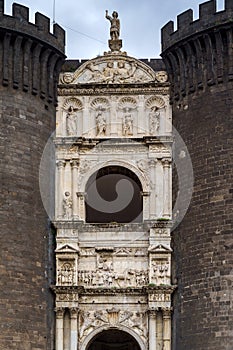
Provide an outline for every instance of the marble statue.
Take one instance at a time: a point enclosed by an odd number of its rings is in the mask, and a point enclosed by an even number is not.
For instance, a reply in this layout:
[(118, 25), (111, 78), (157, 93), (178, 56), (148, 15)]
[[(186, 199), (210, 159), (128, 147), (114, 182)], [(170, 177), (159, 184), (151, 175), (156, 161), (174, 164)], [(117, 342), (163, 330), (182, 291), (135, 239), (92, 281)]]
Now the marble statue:
[(118, 14), (115, 10), (114, 12), (113, 10), (112, 17), (108, 15), (108, 10), (106, 10), (106, 15), (105, 17), (110, 21), (111, 25), (110, 30), (110, 34), (111, 40), (118, 40), (120, 35), (120, 20), (118, 18)]

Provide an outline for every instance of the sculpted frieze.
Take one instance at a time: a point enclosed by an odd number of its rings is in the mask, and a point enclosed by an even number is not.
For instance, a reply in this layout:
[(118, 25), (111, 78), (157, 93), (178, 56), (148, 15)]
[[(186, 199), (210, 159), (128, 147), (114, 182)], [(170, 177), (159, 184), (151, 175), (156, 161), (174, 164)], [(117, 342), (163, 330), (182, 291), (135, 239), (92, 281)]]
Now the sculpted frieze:
[(105, 310), (80, 311), (79, 316), (79, 322), (80, 326), (79, 333), (79, 339), (81, 343), (84, 338), (89, 334), (95, 329), (104, 325), (111, 326), (118, 326), (122, 325), (128, 327), (132, 329), (139, 335), (145, 339), (147, 338), (147, 316), (146, 312), (142, 311), (135, 311), (121, 310), (117, 308), (113, 308)]
[(108, 88), (103, 87), (99, 88), (96, 84), (94, 89), (91, 85), (89, 88), (77, 87), (73, 88), (69, 88), (59, 87), (58, 90), (58, 95), (61, 96), (89, 96), (120, 95), (138, 95), (142, 94), (145, 95), (158, 94), (162, 95), (167, 96), (169, 92), (169, 87), (152, 86), (150, 87), (139, 87), (141, 88), (131, 86), (126, 88), (122, 87), (118, 88), (118, 87), (111, 88), (111, 86), (107, 87)]
[(157, 293), (149, 294), (149, 302), (170, 302), (171, 300), (171, 294), (169, 293), (159, 292)]
[(161, 82), (162, 77), (159, 77), (162, 75), (157, 74), (157, 78), (152, 68), (142, 62), (135, 59), (131, 57), (119, 54), (120, 55), (112, 55), (102, 56), (95, 59), (90, 60), (83, 64), (73, 73), (71, 72), (65, 72), (60, 75), (60, 84), (71, 84), (96, 83), (111, 84), (132, 83)]
[(112, 265), (109, 266), (104, 266), (95, 270), (79, 270), (78, 275), (78, 284), (87, 287), (118, 287), (120, 288), (130, 286), (141, 287), (147, 285), (149, 280), (148, 275), (148, 270), (127, 269), (123, 272), (117, 271), (113, 271)]

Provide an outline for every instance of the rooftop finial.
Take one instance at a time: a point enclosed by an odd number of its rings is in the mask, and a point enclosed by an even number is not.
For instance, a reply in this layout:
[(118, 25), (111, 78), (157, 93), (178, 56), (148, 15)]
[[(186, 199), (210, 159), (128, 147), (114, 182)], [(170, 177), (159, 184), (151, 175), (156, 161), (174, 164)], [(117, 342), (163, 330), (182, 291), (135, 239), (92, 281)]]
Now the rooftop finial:
[(112, 38), (108, 41), (109, 45), (109, 47), (113, 53), (114, 52), (120, 51), (120, 50), (122, 46), (122, 41), (123, 40), (119, 39), (120, 33), (120, 21), (118, 17), (118, 13), (115, 11), (113, 11), (112, 16), (112, 17), (108, 14), (108, 10), (106, 10), (106, 15), (105, 17), (109, 20), (111, 24), (110, 31), (110, 38)]

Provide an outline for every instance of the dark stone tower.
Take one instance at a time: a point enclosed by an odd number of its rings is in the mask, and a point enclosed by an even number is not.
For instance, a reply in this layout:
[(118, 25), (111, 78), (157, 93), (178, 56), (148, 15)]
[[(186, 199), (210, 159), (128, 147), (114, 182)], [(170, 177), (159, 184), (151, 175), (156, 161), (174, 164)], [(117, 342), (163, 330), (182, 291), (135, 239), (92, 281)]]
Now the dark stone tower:
[(51, 316), (53, 312), (53, 300), (50, 295), (49, 286), (51, 282), (50, 251), (49, 253), (50, 237), (49, 221), (43, 206), (39, 189), (39, 169), (42, 153), (47, 140), (54, 129), (55, 125), (56, 87), (59, 71), (64, 59), (64, 32), (56, 23), (53, 28), (53, 34), (50, 33), (50, 20), (38, 12), (35, 16), (35, 24), (29, 23), (29, 9), (17, 4), (13, 4), (13, 16), (4, 15), (4, 1), (0, 0), (0, 149), (1, 153), (0, 168), (0, 181), (1, 185), (0, 198), (1, 209), (0, 214), (1, 231), (0, 240), (1, 253), (0, 264), (0, 348), (6, 350), (53, 349), (51, 338), (53, 324)]
[(170, 22), (162, 28), (162, 56), (170, 76), (171, 86), (171, 101), (173, 105), (173, 115), (174, 125), (187, 145), (192, 161), (194, 173), (194, 189), (190, 207), (183, 221), (173, 233), (174, 258), (178, 288), (174, 303), (174, 350), (231, 350), (233, 346), (233, 258), (232, 254), (233, 244), (232, 233), (233, 155), (232, 151), (233, 117), (233, 4), (232, 0), (225, 0), (225, 11), (216, 12), (216, 1), (212, 0), (200, 5), (199, 19), (194, 21), (192, 9), (178, 15), (178, 27), (175, 32), (173, 22)]

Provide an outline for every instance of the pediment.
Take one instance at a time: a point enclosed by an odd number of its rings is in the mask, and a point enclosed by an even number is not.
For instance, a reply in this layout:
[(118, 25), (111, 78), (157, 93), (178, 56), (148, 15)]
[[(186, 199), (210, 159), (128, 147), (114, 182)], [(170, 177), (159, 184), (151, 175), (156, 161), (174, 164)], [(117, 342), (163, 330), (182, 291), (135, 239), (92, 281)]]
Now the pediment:
[(170, 247), (163, 244), (156, 244), (158, 245), (154, 245), (148, 248), (148, 251), (151, 253), (168, 253), (172, 252), (172, 249)]
[(68, 244), (66, 244), (62, 246), (55, 250), (56, 253), (78, 253), (79, 251), (79, 250), (75, 248)]
[(60, 83), (65, 84), (79, 84), (100, 83), (105, 84), (137, 83), (144, 83), (158, 81), (157, 76), (153, 69), (148, 65), (134, 58), (125, 55), (117, 54), (109, 54), (107, 55), (98, 57), (94, 59), (89, 60), (80, 66), (74, 73), (68, 72), (61, 74), (60, 79)]

